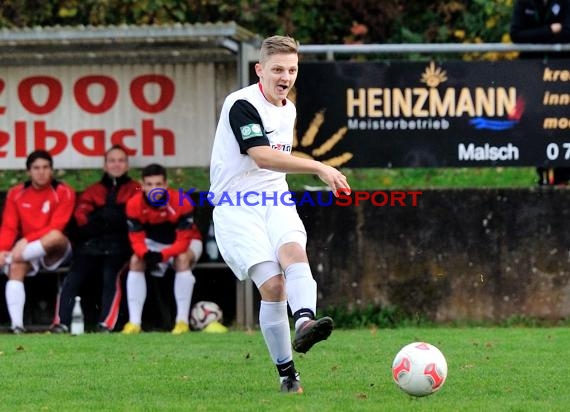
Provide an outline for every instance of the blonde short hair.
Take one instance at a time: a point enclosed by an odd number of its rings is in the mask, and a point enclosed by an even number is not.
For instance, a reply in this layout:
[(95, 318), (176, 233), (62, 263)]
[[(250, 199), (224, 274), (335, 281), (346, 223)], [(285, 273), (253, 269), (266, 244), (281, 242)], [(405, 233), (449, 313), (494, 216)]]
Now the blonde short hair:
[(276, 35), (266, 38), (263, 42), (260, 51), (259, 63), (263, 63), (271, 56), (277, 54), (298, 54), (299, 43), (291, 37), (287, 36), (280, 36)]

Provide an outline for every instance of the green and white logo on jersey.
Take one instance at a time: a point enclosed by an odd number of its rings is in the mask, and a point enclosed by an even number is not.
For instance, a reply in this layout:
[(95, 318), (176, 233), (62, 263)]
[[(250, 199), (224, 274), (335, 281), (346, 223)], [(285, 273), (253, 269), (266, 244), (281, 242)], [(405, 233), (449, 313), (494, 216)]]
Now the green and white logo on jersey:
[(244, 126), (240, 127), (240, 130), (243, 141), (244, 140), (255, 137), (259, 137), (263, 136), (262, 129), (260, 125), (258, 124), (249, 124)]

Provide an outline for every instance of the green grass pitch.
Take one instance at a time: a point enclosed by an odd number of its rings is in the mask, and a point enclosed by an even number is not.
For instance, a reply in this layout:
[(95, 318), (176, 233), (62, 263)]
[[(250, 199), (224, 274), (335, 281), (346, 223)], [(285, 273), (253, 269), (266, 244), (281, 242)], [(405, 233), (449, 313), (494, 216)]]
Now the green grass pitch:
[[(0, 410), (13, 411), (400, 411), (566, 411), (570, 402), (570, 328), (453, 328), (419, 328), (336, 330), (327, 341), (320, 343), (305, 355), (294, 355), (305, 391), (302, 395), (279, 394), (276, 373), (259, 332), (232, 331), (226, 334), (210, 334), (194, 332), (180, 336), (163, 333), (144, 333), (140, 335), (88, 334), (79, 336), (38, 334), (16, 336), (0, 334)], [(399, 390), (391, 379), (391, 363), (399, 348), (412, 341), (426, 341), (438, 346), (447, 358), (449, 370), (447, 381), (439, 392), (424, 398), (412, 398)]]

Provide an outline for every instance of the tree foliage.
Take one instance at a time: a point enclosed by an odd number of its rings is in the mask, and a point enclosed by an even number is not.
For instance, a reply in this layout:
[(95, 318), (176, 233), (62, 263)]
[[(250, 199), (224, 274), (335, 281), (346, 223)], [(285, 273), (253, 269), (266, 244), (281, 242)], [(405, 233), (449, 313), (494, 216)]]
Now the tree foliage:
[(364, 43), (446, 42), (490, 42), (509, 41), (507, 36), (513, 0), (474, 0), (469, 2), (450, 0), (425, 1), (389, 0), (3, 0), (0, 4), (0, 27), (66, 26), (87, 25), (132, 25), (232, 21), (260, 35), (279, 34), (291, 34), (303, 43), (323, 44)]

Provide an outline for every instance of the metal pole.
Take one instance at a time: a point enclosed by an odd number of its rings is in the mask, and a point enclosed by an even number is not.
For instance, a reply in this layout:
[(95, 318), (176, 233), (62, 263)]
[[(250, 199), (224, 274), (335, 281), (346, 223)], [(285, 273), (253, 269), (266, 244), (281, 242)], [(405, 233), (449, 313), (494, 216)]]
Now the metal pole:
[(557, 52), (570, 51), (570, 44), (525, 44), (503, 43), (481, 43), (477, 44), (449, 43), (442, 43), (438, 44), (369, 44), (347, 45), (301, 45), (300, 49), (300, 53), (314, 54), (323, 54), (327, 56), (327, 59), (336, 54), (371, 54), (375, 53), (382, 54), (430, 53), (461, 53), (484, 52), (503, 52), (524, 51), (547, 52)]
[[(236, 309), (244, 311), (241, 316), (237, 315), (238, 324), (241, 320), (241, 325), (247, 330), (253, 329), (254, 323), (254, 296), (253, 289), (254, 285), (251, 279), (247, 278), (243, 282), (239, 282), (238, 287), (239, 293), (235, 295), (240, 299), (243, 299), (243, 305), (236, 301)], [(238, 80), (240, 89), (249, 85), (249, 64), (253, 56), (253, 47), (240, 41), (240, 45), (238, 55), (239, 62), (238, 67)]]

